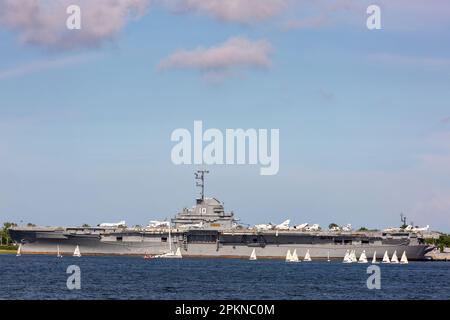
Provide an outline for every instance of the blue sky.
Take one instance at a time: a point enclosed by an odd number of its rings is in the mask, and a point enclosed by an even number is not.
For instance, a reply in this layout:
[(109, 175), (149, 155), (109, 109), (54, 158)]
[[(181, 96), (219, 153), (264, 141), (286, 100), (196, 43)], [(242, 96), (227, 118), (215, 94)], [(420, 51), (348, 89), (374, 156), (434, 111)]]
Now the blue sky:
[[(100, 36), (90, 20), (83, 30), (87, 36), (75, 38), (54, 27), (53, 20), (37, 31), (17, 18), (8, 0), (0, 1), (0, 84), (0, 221), (32, 222), (43, 225), (75, 225), (125, 219), (130, 225), (144, 224), (150, 219), (171, 217), (182, 207), (192, 205), (195, 194), (193, 178), (194, 166), (174, 166), (170, 160), (170, 133), (177, 128), (192, 129), (194, 120), (203, 120), (205, 128), (280, 128), (280, 173), (275, 176), (259, 176), (259, 166), (211, 166), (207, 184), (207, 194), (216, 196), (245, 223), (280, 222), (288, 217), (295, 223), (319, 223), (325, 227), (332, 222), (378, 228), (398, 225), (401, 211), (418, 225), (430, 224), (433, 229), (450, 231), (450, 106), (450, 44), (449, 40), (450, 6), (440, 0), (403, 7), (405, 0), (392, 5), (381, 0), (383, 30), (368, 31), (364, 4), (347, 1), (335, 1), (346, 6), (333, 9), (303, 1), (283, 1), (266, 16), (251, 16), (244, 4), (224, 17), (222, 7), (211, 11), (201, 7), (187, 7), (176, 12), (163, 4), (146, 6), (135, 20), (112, 16), (111, 28)], [(164, 69), (158, 68), (162, 61), (182, 50), (199, 54), (215, 47), (221, 48), (237, 37), (250, 46), (262, 41), (271, 48), (259, 54), (270, 59), (269, 63), (228, 64), (225, 69), (191, 61)], [(121, 0), (125, 11), (144, 0)], [(108, 14), (109, 0), (100, 0), (99, 5)], [(299, 27), (288, 27), (289, 21), (304, 21)], [(212, 70), (220, 75), (213, 82), (208, 76)]]

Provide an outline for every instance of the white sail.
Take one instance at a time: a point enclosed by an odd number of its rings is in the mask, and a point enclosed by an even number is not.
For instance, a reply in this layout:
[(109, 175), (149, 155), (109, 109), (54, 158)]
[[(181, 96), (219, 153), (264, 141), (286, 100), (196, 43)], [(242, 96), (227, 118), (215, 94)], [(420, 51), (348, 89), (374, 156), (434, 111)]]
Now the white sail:
[(20, 243), (19, 246), (17, 250), (16, 256), (21, 256), (21, 250), (22, 246)]
[(291, 262), (292, 256), (290, 250), (288, 249), (286, 256), (286, 262)]
[(365, 251), (364, 249), (360, 256), (358, 262), (359, 263), (368, 263), (367, 257), (365, 253)]
[(385, 251), (383, 258), (382, 263), (390, 263), (390, 261), (387, 251)]
[(327, 262), (330, 262), (330, 255), (328, 250), (327, 255)]
[(372, 264), (377, 264), (378, 263), (376, 259), (376, 250), (373, 255)]
[(350, 254), (349, 250), (347, 250), (343, 259), (343, 263), (350, 263), (352, 262), (350, 258)]
[(391, 259), (391, 263), (392, 263), (396, 264), (400, 262), (399, 261), (395, 250), (394, 252)]
[(295, 248), (291, 256), (291, 260), (289, 261), (294, 262), (299, 262), (299, 259)]
[(176, 258), (180, 259), (182, 258), (181, 249), (178, 247), (175, 253), (172, 251), (171, 251), (161, 254), (153, 256), (153, 258), (169, 259)]
[(60, 248), (58, 244), (57, 246), (57, 257), (60, 258), (63, 256), (60, 254)]
[(179, 247), (178, 247), (175, 254), (177, 257), (182, 257), (181, 251)]
[(350, 256), (352, 262), (357, 262), (357, 259), (355, 250), (352, 250)]
[(170, 259), (173, 258), (177, 258), (181, 259), (182, 257), (181, 250), (179, 246), (177, 249), (175, 253), (172, 249), (171, 226), (169, 222), (169, 235), (168, 239), (169, 245), (169, 251), (165, 253), (153, 256), (155, 258), (166, 258)]
[(254, 248), (250, 256), (249, 260), (257, 260), (256, 251)]
[(81, 255), (80, 250), (78, 245), (77, 245), (74, 251), (74, 252), (73, 256), (76, 257), (81, 257)]
[(306, 253), (303, 261), (310, 262), (308, 261), (312, 261), (311, 260), (309, 249), (308, 249)]
[(404, 251), (401, 258), (400, 263), (403, 264), (407, 264), (409, 263), (406, 255), (406, 252)]

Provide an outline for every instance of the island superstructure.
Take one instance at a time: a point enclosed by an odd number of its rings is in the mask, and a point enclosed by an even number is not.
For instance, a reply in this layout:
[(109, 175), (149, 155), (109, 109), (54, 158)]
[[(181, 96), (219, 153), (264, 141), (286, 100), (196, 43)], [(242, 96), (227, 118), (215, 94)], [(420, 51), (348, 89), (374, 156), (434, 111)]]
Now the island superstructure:
[(195, 173), (197, 184), (200, 189), (200, 195), (192, 208), (184, 208), (170, 221), (153, 221), (145, 228), (128, 228), (123, 221), (118, 224), (102, 224), (96, 227), (14, 227), (9, 230), (12, 239), (21, 245), (21, 254), (56, 254), (58, 249), (64, 254), (72, 254), (77, 246), (83, 255), (158, 255), (168, 251), (170, 238), (172, 248), (180, 249), (184, 257), (213, 257), (248, 258), (254, 250), (259, 258), (277, 258), (284, 259), (288, 250), (302, 256), (308, 252), (312, 259), (342, 259), (348, 250), (355, 250), (357, 255), (365, 251), (366, 256), (371, 256), (375, 253), (380, 260), (386, 251), (390, 255), (405, 252), (410, 260), (425, 260), (425, 254), (434, 248), (425, 243), (422, 235), (423, 229), (407, 228), (394, 228), (381, 231), (353, 231), (350, 225), (341, 228), (335, 227), (329, 230), (321, 230), (319, 226), (304, 224), (293, 227), (289, 226), (289, 219), (280, 225), (264, 224), (248, 227), (239, 224), (233, 212), (226, 212), (223, 205), (218, 199), (205, 197), (205, 175), (209, 171), (201, 170)]

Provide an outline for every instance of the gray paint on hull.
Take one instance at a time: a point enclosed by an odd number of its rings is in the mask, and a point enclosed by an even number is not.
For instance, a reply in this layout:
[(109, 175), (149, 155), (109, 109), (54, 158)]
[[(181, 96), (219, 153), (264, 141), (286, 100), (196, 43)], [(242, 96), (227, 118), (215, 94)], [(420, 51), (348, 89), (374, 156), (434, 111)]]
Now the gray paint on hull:
[[(264, 247), (256, 247), (244, 245), (228, 246), (217, 246), (217, 244), (188, 244), (186, 250), (181, 242), (173, 241), (173, 248), (180, 247), (181, 251), (184, 256), (207, 257), (233, 257), (248, 258), (255, 248), (257, 256), (267, 258), (285, 258), (288, 249), (292, 252), (295, 248), (300, 259), (306, 254), (308, 249), (312, 258), (321, 259), (325, 259), (329, 255), (331, 259), (342, 259), (347, 250), (355, 250), (358, 257), (364, 249), (369, 260), (371, 259), (375, 250), (379, 261), (383, 256), (386, 250), (391, 258), (395, 250), (399, 258), (404, 250), (409, 260), (422, 260), (429, 247), (425, 245), (408, 246), (406, 245), (382, 245), (378, 246), (362, 245), (340, 245), (339, 247), (331, 245), (295, 245), (291, 244), (281, 245), (267, 245)], [(169, 250), (168, 243), (120, 242), (93, 241), (93, 239), (84, 239), (80, 237), (79, 239), (62, 240), (60, 239), (48, 239), (30, 243), (24, 243), (22, 246), (22, 253), (37, 253), (56, 254), (58, 245), (63, 255), (72, 255), (78, 244), (82, 255), (133, 255), (160, 254)]]

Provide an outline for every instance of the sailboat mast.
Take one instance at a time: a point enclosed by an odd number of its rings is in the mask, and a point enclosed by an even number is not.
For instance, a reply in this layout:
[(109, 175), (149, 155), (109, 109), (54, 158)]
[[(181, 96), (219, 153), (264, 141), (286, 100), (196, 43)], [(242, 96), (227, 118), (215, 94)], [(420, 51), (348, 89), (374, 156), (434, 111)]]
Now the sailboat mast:
[(171, 231), (171, 225), (169, 222), (169, 251), (172, 252), (172, 246)]

